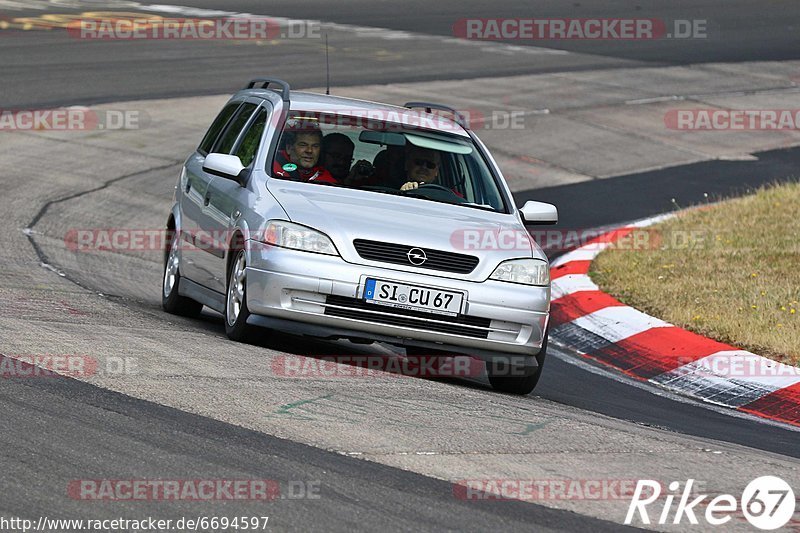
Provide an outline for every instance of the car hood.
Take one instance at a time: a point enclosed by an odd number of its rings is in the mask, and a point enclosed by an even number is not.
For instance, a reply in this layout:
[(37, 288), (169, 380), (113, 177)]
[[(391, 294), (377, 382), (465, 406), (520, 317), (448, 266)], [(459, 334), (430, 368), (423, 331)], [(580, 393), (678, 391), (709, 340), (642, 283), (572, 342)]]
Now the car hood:
[(363, 239), (463, 254), (479, 257), (479, 264), (470, 275), (446, 274), (450, 277), (462, 277), (466, 279), (486, 279), (500, 262), (508, 259), (537, 257), (546, 260), (546, 256), (528, 234), (516, 215), (497, 213), (414, 198), (329, 186), (271, 179), (267, 182), (269, 190), (287, 213), (291, 221), (320, 230), (331, 238), (344, 260), (353, 263), (416, 271), (432, 274), (430, 270), (416, 268), (411, 265), (389, 265), (360, 258), (353, 245), (353, 239)]

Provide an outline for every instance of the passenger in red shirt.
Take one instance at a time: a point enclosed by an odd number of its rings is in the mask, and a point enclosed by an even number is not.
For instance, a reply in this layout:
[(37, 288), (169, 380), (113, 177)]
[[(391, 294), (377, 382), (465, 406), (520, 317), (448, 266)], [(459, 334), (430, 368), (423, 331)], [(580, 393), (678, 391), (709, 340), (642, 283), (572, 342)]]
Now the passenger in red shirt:
[(295, 181), (314, 182), (336, 184), (337, 181), (319, 162), (323, 136), (317, 125), (290, 119), (287, 123), (282, 140), (283, 148), (277, 152), (273, 165), (273, 177), (288, 179)]

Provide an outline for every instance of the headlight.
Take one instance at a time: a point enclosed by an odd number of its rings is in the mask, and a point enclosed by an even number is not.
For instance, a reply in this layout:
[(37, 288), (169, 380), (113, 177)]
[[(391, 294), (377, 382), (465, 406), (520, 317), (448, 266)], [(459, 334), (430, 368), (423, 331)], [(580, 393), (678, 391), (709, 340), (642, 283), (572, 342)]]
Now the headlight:
[(546, 286), (550, 284), (549, 264), (545, 261), (538, 259), (517, 259), (515, 260), (505, 261), (498, 266), (490, 277), (490, 279), (528, 285), (541, 286)]
[(323, 233), (305, 226), (285, 221), (278, 220), (274, 220), (269, 222), (264, 233), (263, 242), (273, 245), (286, 248), (316, 253), (331, 255), (339, 255), (335, 247), (329, 237)]

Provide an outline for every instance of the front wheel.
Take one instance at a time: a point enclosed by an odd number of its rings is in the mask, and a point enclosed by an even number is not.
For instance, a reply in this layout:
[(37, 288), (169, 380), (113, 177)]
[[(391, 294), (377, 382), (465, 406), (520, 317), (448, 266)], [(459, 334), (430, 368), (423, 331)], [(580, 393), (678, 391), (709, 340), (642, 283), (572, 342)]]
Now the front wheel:
[(540, 352), (535, 356), (539, 365), (532, 373), (525, 375), (517, 375), (522, 372), (522, 368), (518, 367), (513, 367), (506, 363), (487, 363), (486, 366), (487, 373), (490, 383), (495, 390), (512, 394), (525, 395), (533, 391), (537, 384), (541, 375), (546, 355), (548, 335), (545, 330), (544, 338)]
[(246, 258), (244, 250), (239, 250), (231, 265), (228, 278), (228, 288), (226, 298), (225, 329), (229, 339), (240, 342), (247, 342), (252, 339), (254, 327), (246, 323), (250, 315), (246, 300)]

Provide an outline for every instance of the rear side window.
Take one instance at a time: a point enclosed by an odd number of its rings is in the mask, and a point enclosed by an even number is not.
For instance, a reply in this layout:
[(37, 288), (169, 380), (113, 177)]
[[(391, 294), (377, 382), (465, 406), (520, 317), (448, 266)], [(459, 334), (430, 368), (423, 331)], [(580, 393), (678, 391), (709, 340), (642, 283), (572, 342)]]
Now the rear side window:
[(240, 134), (257, 106), (251, 103), (244, 103), (240, 108), (238, 114), (233, 118), (220, 139), (214, 149), (215, 153), (230, 154)]
[(241, 141), (235, 155), (239, 157), (243, 165), (248, 168), (255, 156), (256, 151), (265, 128), (267, 120), (267, 111), (261, 107), (255, 119), (251, 124)]
[(228, 122), (231, 117), (239, 106), (241, 102), (237, 102), (228, 105), (220, 112), (207, 132), (200, 145), (198, 151), (205, 155), (209, 153), (220, 133)]

